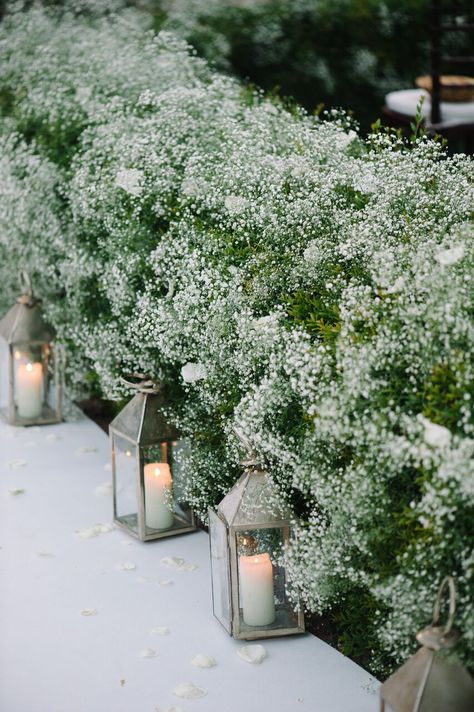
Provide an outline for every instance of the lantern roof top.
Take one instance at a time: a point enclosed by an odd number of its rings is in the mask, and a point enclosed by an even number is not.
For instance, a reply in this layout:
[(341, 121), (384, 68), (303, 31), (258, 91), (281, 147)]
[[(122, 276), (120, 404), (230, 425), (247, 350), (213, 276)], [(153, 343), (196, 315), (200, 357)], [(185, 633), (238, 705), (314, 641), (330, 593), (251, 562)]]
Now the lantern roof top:
[(452, 712), (471, 712), (474, 708), (474, 682), (468, 671), (460, 665), (445, 659), (442, 654), (423, 646), (398, 670), (381, 686), (381, 695), (388, 705), (399, 712)]
[(162, 413), (163, 401), (161, 394), (157, 393), (137, 392), (134, 396), (118, 414), (110, 424), (110, 428), (119, 434), (132, 440), (141, 446), (150, 446), (157, 443), (177, 439), (179, 435), (175, 427), (169, 424)]
[[(418, 632), (416, 637), (423, 646), (381, 686), (381, 697), (397, 712), (429, 712), (471, 712), (474, 708), (474, 681), (469, 672), (458, 663), (446, 657), (445, 651), (455, 645), (460, 635), (452, 628), (456, 605), (456, 592), (453, 578), (449, 576), (441, 582), (434, 608), (432, 625)], [(445, 588), (449, 588), (449, 617), (446, 625), (441, 625), (440, 618), (442, 596)]]
[(25, 342), (50, 342), (54, 337), (54, 330), (44, 319), (41, 307), (41, 300), (34, 297), (29, 276), (25, 272), (21, 272), (22, 293), (18, 298), (16, 303), (3, 317), (0, 321), (0, 335), (7, 343), (11, 344)]
[(238, 481), (218, 505), (218, 512), (228, 525), (236, 527), (259, 525), (285, 524), (290, 521), (292, 514), (290, 507), (283, 501), (281, 494), (267, 472), (251, 463)]

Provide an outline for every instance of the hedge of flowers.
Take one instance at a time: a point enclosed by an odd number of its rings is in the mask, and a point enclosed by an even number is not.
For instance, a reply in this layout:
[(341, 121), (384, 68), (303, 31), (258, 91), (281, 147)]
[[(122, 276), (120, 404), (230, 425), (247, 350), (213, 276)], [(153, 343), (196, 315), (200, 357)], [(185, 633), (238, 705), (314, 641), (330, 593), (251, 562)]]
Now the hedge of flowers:
[(414, 632), (430, 618), (432, 602), (441, 577), (455, 574), (459, 591), (458, 625), (465, 636), (459, 654), (472, 665), (474, 644), (473, 583), (474, 401), (474, 163), (462, 154), (449, 158), (439, 144), (418, 136), (410, 144), (380, 131), (362, 141), (343, 115), (333, 112), (324, 120), (291, 110), (214, 72), (181, 41), (166, 32), (155, 36), (146, 29), (143, 15), (110, 2), (105, 18), (86, 12), (87, 1), (59, 15), (32, 5), (26, 13), (13, 9), (0, 27), (1, 101), (0, 144), (0, 306), (6, 309), (17, 292), (17, 270), (29, 269), (69, 355), (70, 392), (124, 398), (117, 376), (124, 370), (145, 371), (166, 383), (170, 414), (193, 443), (185, 463), (190, 501), (205, 522), (207, 506), (219, 500), (239, 474), (239, 447), (232, 429), (237, 425), (263, 458), (282, 495), (290, 500), (301, 522), (295, 542), (286, 555), (294, 598), (300, 595), (307, 610), (332, 616), (340, 632), (339, 647), (382, 675), (416, 648)]

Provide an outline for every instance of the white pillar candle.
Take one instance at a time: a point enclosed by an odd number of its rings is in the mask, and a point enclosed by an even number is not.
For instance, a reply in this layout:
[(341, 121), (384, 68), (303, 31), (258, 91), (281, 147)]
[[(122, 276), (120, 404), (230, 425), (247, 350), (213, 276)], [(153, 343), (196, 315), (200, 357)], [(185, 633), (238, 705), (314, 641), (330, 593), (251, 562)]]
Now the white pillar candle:
[(239, 557), (240, 588), (243, 617), (244, 623), (250, 626), (263, 626), (270, 625), (275, 619), (274, 591), (273, 586), (273, 567), (268, 552), (263, 554)]
[(34, 363), (28, 362), (18, 364), (16, 375), (16, 397), (18, 410), (18, 414), (21, 418), (32, 419), (39, 417), (42, 411), (43, 379), (43, 368), (41, 363)]
[(151, 528), (158, 529), (167, 529), (171, 527), (174, 520), (172, 498), (172, 479), (169, 465), (166, 462), (146, 464), (144, 468), (146, 524)]

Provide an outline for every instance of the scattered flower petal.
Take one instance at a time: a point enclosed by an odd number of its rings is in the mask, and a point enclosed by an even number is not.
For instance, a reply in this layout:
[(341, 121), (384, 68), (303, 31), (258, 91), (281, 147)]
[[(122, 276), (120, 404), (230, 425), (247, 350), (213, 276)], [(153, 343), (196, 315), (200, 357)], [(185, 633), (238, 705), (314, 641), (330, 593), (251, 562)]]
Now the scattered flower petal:
[(215, 659), (202, 653), (199, 653), (192, 658), (191, 664), (196, 667), (205, 669), (213, 667), (217, 665), (217, 663)]
[(19, 488), (15, 489), (16, 488), (11, 488), (10, 487), (9, 492), (12, 496), (17, 496), (26, 493), (26, 489)]
[(74, 451), (75, 456), (76, 455), (80, 455), (94, 453), (98, 452), (98, 448), (93, 446), (83, 446), (78, 448)]
[(98, 523), (89, 528), (76, 530), (77, 535), (81, 538), (88, 539), (96, 537), (104, 533), (108, 533), (114, 529), (113, 525), (107, 524)]
[(154, 635), (163, 636), (169, 635), (170, 631), (170, 629), (166, 627), (158, 626), (156, 626), (151, 629), (151, 633)]
[(196, 565), (186, 562), (183, 558), (179, 557), (166, 557), (161, 559), (161, 563), (166, 566), (182, 571), (192, 571), (198, 568)]
[(155, 708), (155, 712), (183, 712), (182, 708), (177, 707), (173, 705), (165, 707)]
[(60, 436), (55, 433), (50, 433), (46, 435), (45, 440), (49, 442), (53, 442), (57, 441), (61, 439)]
[(164, 587), (169, 586), (174, 584), (173, 580), (167, 579), (165, 580), (163, 580), (159, 581), (159, 585)]
[(123, 562), (118, 564), (117, 564), (116, 568), (119, 570), (124, 571), (131, 571), (136, 569), (136, 564), (132, 562)]
[(248, 663), (255, 664), (259, 664), (266, 658), (267, 654), (264, 646), (259, 644), (251, 645), (244, 646), (238, 649), (237, 653), (239, 657), (243, 660)]
[(20, 459), (13, 459), (7, 462), (7, 467), (12, 470), (20, 469), (28, 464), (26, 460)]
[(190, 682), (186, 682), (181, 684), (174, 689), (172, 693), (177, 696), (184, 699), (198, 699), (203, 697), (207, 695), (207, 691), (203, 688), (197, 686)]
[(105, 482), (95, 488), (95, 494), (104, 496), (102, 495), (108, 496), (112, 494), (113, 492), (112, 482)]
[(144, 648), (140, 653), (141, 657), (146, 658), (153, 658), (158, 656), (158, 652), (155, 650), (151, 648)]
[(97, 615), (98, 612), (97, 609), (93, 608), (86, 608), (81, 610), (80, 614), (85, 617), (89, 617)]

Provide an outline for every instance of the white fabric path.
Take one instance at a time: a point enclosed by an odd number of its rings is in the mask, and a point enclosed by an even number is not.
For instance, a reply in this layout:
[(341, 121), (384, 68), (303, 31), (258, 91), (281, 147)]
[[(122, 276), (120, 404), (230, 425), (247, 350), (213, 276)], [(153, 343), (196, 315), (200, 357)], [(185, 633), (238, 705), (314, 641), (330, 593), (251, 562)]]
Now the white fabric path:
[[(108, 438), (95, 424), (81, 416), (76, 421), (42, 428), (16, 429), (0, 423), (0, 711), (5, 712), (152, 712), (174, 708), (187, 712), (376, 712), (378, 684), (368, 673), (311, 634), (263, 642), (269, 656), (259, 666), (246, 663), (237, 656), (237, 649), (246, 643), (232, 640), (212, 615), (211, 605), (208, 537), (204, 532), (143, 544), (116, 530), (83, 539), (76, 532), (98, 523), (110, 523), (111, 506)], [(206, 696), (198, 700), (180, 699), (171, 692), (183, 682), (192, 682), (208, 691)], [(195, 571), (182, 572), (165, 567), (160, 559), (177, 555), (198, 566)], [(200, 652), (215, 658), (218, 666), (208, 669), (192, 667), (191, 658)], [(170, 628), (167, 636), (153, 635), (150, 630), (157, 625)], [(157, 651), (157, 657), (141, 657), (147, 647)], [(123, 563), (134, 563), (136, 569), (120, 570)], [(96, 609), (96, 615), (80, 614), (86, 609)]]

